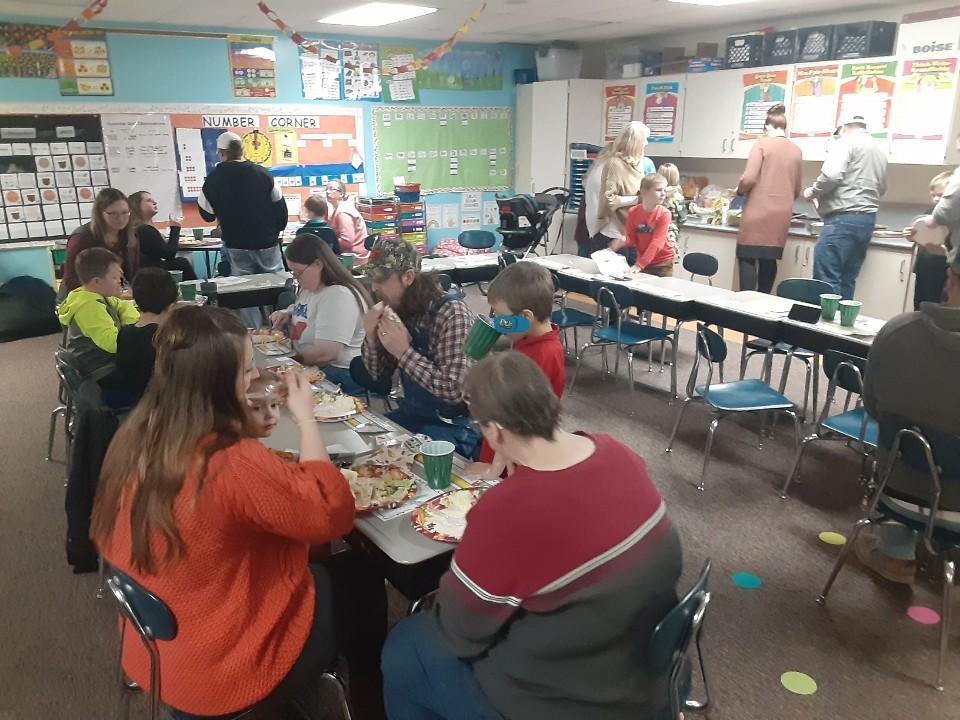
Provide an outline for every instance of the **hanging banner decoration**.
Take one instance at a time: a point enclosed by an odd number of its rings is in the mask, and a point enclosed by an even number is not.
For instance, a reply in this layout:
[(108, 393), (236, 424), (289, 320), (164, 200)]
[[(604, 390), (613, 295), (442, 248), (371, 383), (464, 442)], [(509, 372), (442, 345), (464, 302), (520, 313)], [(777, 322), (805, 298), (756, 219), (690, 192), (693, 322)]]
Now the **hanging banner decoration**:
[(489, 51), (483, 50), (465, 50), (457, 49), (433, 62), (428, 69), (421, 70), (418, 75), (420, 89), (475, 91), (498, 91), (502, 89), (503, 79), (503, 54), (498, 50)]
[[(479, 9), (474, 13), (442, 44), (420, 59), (414, 58), (408, 66), (400, 66), (392, 68), (393, 72), (403, 73), (425, 69), (432, 63), (449, 52), (469, 30), (470, 26), (476, 23), (487, 6), (484, 2)], [(305, 47), (310, 46), (310, 42), (301, 34), (288, 25), (264, 2), (258, 2), (256, 7), (298, 46)], [(361, 70), (360, 66), (350, 68), (354, 70)]]
[(897, 83), (891, 128), (892, 132), (891, 151), (895, 156), (909, 158), (911, 162), (942, 162), (947, 147), (952, 110), (957, 91), (957, 58), (905, 60)]
[(0, 48), (14, 58), (20, 57), (26, 51), (37, 51), (50, 48), (58, 41), (64, 39), (70, 34), (81, 29), (81, 26), (87, 23), (97, 16), (107, 7), (109, 0), (93, 0), (82, 12), (63, 25), (25, 43), (17, 44), (9, 44)]
[[(416, 48), (409, 46), (394, 46), (380, 45), (381, 75), (387, 79), (385, 90), (386, 100), (394, 102), (401, 101), (417, 102), (418, 98), (418, 74), (412, 65)], [(409, 68), (399, 73), (396, 68)]]
[[(56, 26), (1, 22), (0, 27), (0, 78), (57, 79), (56, 59), (51, 44), (46, 41), (46, 35), (56, 30)], [(16, 55), (10, 52), (9, 47), (17, 48)]]
[(791, 137), (812, 138), (830, 138), (836, 127), (834, 120), (837, 113), (839, 64), (826, 64), (806, 67), (800, 66), (796, 67), (795, 72), (789, 131)]
[(646, 84), (643, 115), (643, 122), (650, 130), (649, 143), (670, 143), (676, 140), (677, 121), (679, 105), (679, 82), (648, 82)]
[(227, 35), (234, 98), (276, 98), (277, 93), (276, 82), (276, 58), (272, 36), (238, 35)]
[(604, 105), (604, 142), (610, 142), (616, 140), (627, 124), (633, 120), (636, 103), (636, 84), (630, 84), (607, 86), (605, 90)]
[(57, 58), (60, 95), (65, 96), (110, 96), (114, 94), (113, 89), (106, 34), (102, 32), (90, 31), (76, 31), (54, 43), (54, 52)]
[(379, 101), (382, 95), (379, 62), (379, 48), (375, 45), (342, 42), (341, 46), (342, 62), (343, 95), (346, 100), (354, 101), (359, 100), (372, 100)]
[(869, 131), (875, 138), (884, 139), (888, 136), (893, 93), (896, 83), (897, 61), (881, 62), (846, 62), (842, 67), (837, 120), (848, 114), (862, 115), (866, 120)]
[(339, 43), (330, 41), (321, 40), (310, 44), (315, 47), (312, 51), (302, 47), (298, 49), (304, 98), (310, 100), (342, 100), (341, 78), (342, 72), (341, 48)]
[(743, 79), (743, 95), (741, 119), (739, 136), (741, 140), (755, 139), (763, 135), (767, 111), (776, 104), (783, 103), (786, 97), (786, 86), (788, 74), (787, 70), (744, 72)]

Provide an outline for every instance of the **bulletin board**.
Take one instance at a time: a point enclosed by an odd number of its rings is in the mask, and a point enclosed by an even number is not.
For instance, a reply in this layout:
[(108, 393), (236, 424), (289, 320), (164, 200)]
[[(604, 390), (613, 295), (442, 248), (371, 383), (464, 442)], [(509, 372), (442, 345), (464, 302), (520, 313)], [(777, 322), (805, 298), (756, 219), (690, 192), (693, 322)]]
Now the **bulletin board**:
[(513, 182), (513, 109), (506, 107), (417, 107), (387, 106), (373, 110), (374, 153), (381, 192), (390, 192), (394, 178), (404, 177), (408, 183), (421, 183), (421, 192), (428, 194), (447, 192), (511, 190)]

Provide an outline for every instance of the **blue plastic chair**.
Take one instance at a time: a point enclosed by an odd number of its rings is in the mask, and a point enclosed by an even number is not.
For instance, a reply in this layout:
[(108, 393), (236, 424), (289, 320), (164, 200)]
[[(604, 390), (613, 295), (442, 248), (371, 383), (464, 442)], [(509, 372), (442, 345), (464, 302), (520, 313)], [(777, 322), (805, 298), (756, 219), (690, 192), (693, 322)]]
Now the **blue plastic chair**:
[(552, 272), (555, 293), (554, 300), (558, 308), (551, 313), (551, 323), (557, 326), (561, 332), (561, 337), (565, 350), (569, 349), (566, 331), (572, 328), (574, 336), (574, 348), (579, 347), (578, 328), (583, 327), (593, 327), (595, 320), (594, 315), (584, 311), (566, 307), (566, 303), (568, 292), (561, 288), (557, 274)]
[[(907, 419), (898, 418), (880, 422), (879, 444), (888, 448), (885, 471), (864, 517), (857, 521), (849, 538), (839, 554), (824, 588), (815, 600), (825, 606), (827, 596), (861, 531), (869, 525), (891, 520), (906, 526), (919, 533), (926, 550), (932, 555), (939, 556), (943, 563), (943, 583), (938, 666), (935, 686), (940, 692), (944, 689), (943, 670), (947, 653), (951, 619), (953, 587), (956, 575), (956, 557), (960, 547), (960, 532), (948, 530), (935, 522), (944, 482), (960, 482), (960, 438), (923, 427)], [(895, 468), (901, 462), (914, 470), (926, 472), (930, 481), (929, 486), (919, 485), (914, 487), (915, 493), (904, 499), (913, 504), (926, 519), (919, 520), (902, 512), (894, 501), (900, 493), (893, 490), (887, 493), (887, 485)]]
[[(786, 498), (789, 485), (799, 473), (803, 454), (809, 443), (819, 440), (839, 440), (844, 442), (855, 441), (862, 458), (861, 478), (868, 482), (874, 472), (866, 470), (866, 465), (878, 443), (879, 430), (877, 422), (869, 416), (862, 404), (863, 376), (866, 370), (866, 363), (864, 359), (834, 350), (827, 350), (823, 356), (823, 370), (829, 381), (825, 403), (814, 433), (802, 439), (792, 467), (781, 490), (781, 498)], [(847, 392), (847, 397), (844, 412), (832, 416), (828, 415), (838, 388)], [(847, 409), (853, 395), (857, 398), (853, 409)]]
[(689, 252), (684, 255), (682, 263), (684, 270), (691, 273), (691, 281), (697, 276), (706, 277), (710, 286), (712, 286), (712, 277), (715, 276), (719, 268), (719, 262), (717, 258), (711, 254), (700, 252)]
[[(157, 643), (173, 641), (178, 636), (178, 626), (174, 614), (162, 600), (124, 573), (112, 567), (105, 569), (107, 586), (117, 602), (122, 620), (120, 644), (120, 676), (123, 677), (122, 666), (124, 640), (127, 624), (132, 626), (145, 646), (150, 659), (150, 720), (158, 720), (161, 704), (161, 675), (160, 660)], [(344, 682), (335, 672), (324, 672), (320, 679), (333, 683), (337, 690), (340, 708), (347, 720), (351, 718)], [(167, 711), (174, 720), (193, 720), (197, 717), (168, 707)], [(260, 717), (257, 708), (242, 711), (232, 716), (233, 720)], [(127, 689), (136, 689), (136, 684), (125, 683)]]
[[(572, 392), (585, 351), (598, 347), (603, 352), (603, 370), (608, 372), (606, 353), (607, 347), (614, 347), (616, 351), (614, 374), (618, 372), (621, 351), (627, 355), (630, 390), (634, 391), (634, 382), (633, 361), (634, 353), (639, 347), (662, 341), (669, 343), (672, 349), (672, 357), (676, 359), (677, 332), (655, 327), (636, 321), (627, 319), (627, 312), (632, 302), (629, 289), (618, 285), (606, 285), (600, 284), (596, 296), (597, 306), (590, 342), (585, 344), (578, 350), (574, 374), (569, 388)], [(671, 395), (676, 397), (676, 361), (671, 366)], [(648, 372), (652, 372), (652, 353), (648, 352)]]
[[(708, 558), (697, 581), (691, 589), (655, 628), (648, 645), (647, 655), (656, 674), (669, 674), (668, 689), (672, 718), (679, 718), (681, 712), (702, 712), (708, 709), (710, 702), (708, 685), (700, 642), (704, 617), (711, 597), (707, 588), (712, 564)], [(681, 702), (681, 693), (686, 694), (687, 688), (681, 686), (686, 685), (688, 660), (692, 646), (695, 647), (704, 690), (704, 700), (695, 701), (685, 697)]]
[[(697, 489), (702, 492), (710, 461), (714, 435), (719, 422), (728, 415), (747, 413), (762, 413), (759, 445), (761, 449), (766, 415), (771, 412), (782, 412), (790, 416), (794, 422), (795, 440), (798, 449), (800, 444), (800, 425), (795, 403), (759, 379), (742, 380), (712, 385), (713, 365), (723, 362), (727, 356), (727, 346), (722, 336), (698, 322), (697, 331), (697, 351), (687, 386), (687, 397), (682, 404), (670, 436), (666, 452), (672, 452), (672, 446), (688, 405), (693, 400), (702, 402), (710, 407), (714, 415), (708, 429), (701, 479)], [(705, 384), (697, 385), (701, 357), (707, 361), (707, 375)]]
[(496, 237), (494, 233), (486, 230), (467, 230), (461, 232), (458, 236), (458, 243), (463, 247), (470, 250), (487, 250), (495, 246), (496, 242)]

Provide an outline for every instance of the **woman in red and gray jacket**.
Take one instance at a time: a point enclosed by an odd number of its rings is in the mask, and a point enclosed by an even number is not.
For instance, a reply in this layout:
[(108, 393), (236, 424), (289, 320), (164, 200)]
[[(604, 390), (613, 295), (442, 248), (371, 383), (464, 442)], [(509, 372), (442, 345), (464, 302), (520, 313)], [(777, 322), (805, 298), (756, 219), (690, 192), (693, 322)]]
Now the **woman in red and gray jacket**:
[(559, 429), (560, 402), (540, 369), (529, 358), (507, 351), (482, 360), (467, 376), (464, 395), (473, 417), (496, 452), (507, 458), (514, 471), (503, 483), (486, 492), (469, 513), (466, 531), (440, 584), (437, 613), (416, 615), (399, 624), (387, 640), (382, 663), (388, 717), (410, 720), (469, 717), (633, 720), (640, 718), (671, 720), (666, 677), (654, 672), (641, 650), (657, 625), (677, 602), (675, 588), (681, 569), (680, 541), (642, 459), (608, 435), (571, 434)]

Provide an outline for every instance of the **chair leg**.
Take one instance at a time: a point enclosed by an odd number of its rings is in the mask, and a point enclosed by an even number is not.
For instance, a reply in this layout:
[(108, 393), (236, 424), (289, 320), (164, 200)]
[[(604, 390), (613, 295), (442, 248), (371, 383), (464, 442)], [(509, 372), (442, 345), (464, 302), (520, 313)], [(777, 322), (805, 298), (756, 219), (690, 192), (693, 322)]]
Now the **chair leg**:
[[(664, 356), (666, 345), (667, 340), (660, 340), (660, 365), (659, 372), (662, 374), (664, 371)], [(662, 318), (662, 324), (661, 329), (665, 331), (667, 326), (667, 319), (665, 315)]]
[(780, 494), (781, 499), (786, 499), (789, 486), (799, 473), (801, 464), (802, 456), (809, 442), (818, 439), (819, 435), (812, 435), (802, 439), (800, 445), (795, 454), (795, 457)]
[(850, 552), (860, 533), (864, 528), (873, 522), (869, 517), (864, 517), (857, 521), (852, 531), (851, 536), (843, 546), (837, 558), (826, 583), (821, 593), (817, 596), (816, 600), (820, 605), (825, 605), (827, 596), (836, 578), (846, 561)]
[(98, 587), (96, 593), (96, 599), (103, 599), (105, 592), (105, 565), (103, 555), (100, 553), (98, 560)]
[(671, 434), (665, 452), (672, 452), (672, 446), (679, 428), (688, 405), (692, 399), (690, 396), (684, 399), (671, 432)]
[(628, 350), (627, 353), (627, 359), (628, 379), (631, 393), (635, 392), (633, 363), (634, 356), (632, 351)]
[(55, 439), (57, 418), (61, 415), (65, 416), (66, 408), (64, 405), (60, 405), (51, 412), (48, 436), (48, 446), (45, 461), (52, 461), (52, 456), (53, 444)]
[(747, 364), (749, 358), (747, 345), (748, 341), (748, 336), (745, 332), (742, 336), (740, 367), (740, 380), (744, 380)]
[(721, 416), (715, 416), (709, 425), (707, 434), (703, 465), (700, 482), (697, 488), (698, 491), (704, 491), (705, 480), (711, 459), (713, 439), (717, 427), (721, 419)]
[(572, 392), (574, 386), (577, 378), (582, 361), (583, 355), (590, 346), (590, 344), (586, 344), (576, 353), (576, 362), (574, 372), (569, 386), (567, 389), (568, 393)]
[(337, 693), (338, 701), (342, 715), (343, 720), (352, 720), (352, 715), (348, 699), (348, 695), (345, 683), (339, 675), (335, 672), (326, 672), (321, 675), (321, 680), (325, 680), (333, 684)]
[(761, 373), (761, 379), (768, 384), (770, 384), (772, 374), (773, 354), (769, 349), (764, 355), (764, 360)]
[(673, 335), (670, 341), (671, 353), (671, 358), (672, 360), (670, 369), (671, 381), (671, 402), (677, 398), (677, 349), (679, 337), (679, 333), (677, 330)]
[[(812, 369), (810, 362), (804, 361), (805, 375), (804, 396), (803, 411), (802, 418), (805, 423), (807, 420), (808, 414), (808, 403), (810, 396)], [(815, 413), (813, 417), (815, 420)]]
[(811, 418), (813, 422), (816, 422), (818, 415), (819, 378), (820, 376), (820, 355), (819, 353), (814, 356), (813, 362), (812, 379), (812, 413)]
[(939, 654), (936, 687), (939, 691), (944, 691), (943, 670), (948, 648), (951, 615), (952, 597), (952, 592), (955, 579), (955, 562), (951, 559), (944, 559), (944, 583), (942, 593), (942, 604)]

